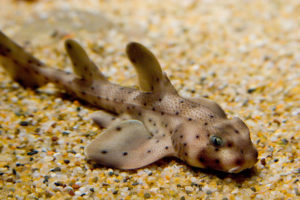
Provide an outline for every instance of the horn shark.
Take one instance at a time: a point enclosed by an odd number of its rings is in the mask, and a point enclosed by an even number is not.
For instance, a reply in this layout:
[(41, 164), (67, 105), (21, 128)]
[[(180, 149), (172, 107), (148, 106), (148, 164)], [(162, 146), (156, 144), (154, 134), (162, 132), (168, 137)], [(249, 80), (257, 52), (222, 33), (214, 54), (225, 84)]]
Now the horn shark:
[(51, 82), (78, 98), (104, 110), (93, 113), (91, 117), (95, 123), (106, 130), (100, 134), (89, 144), (85, 150), (87, 158), (103, 165), (121, 169), (133, 169), (140, 168), (167, 156), (177, 157), (192, 166), (202, 168), (207, 168), (232, 173), (237, 173), (245, 169), (253, 167), (257, 161), (258, 153), (251, 140), (249, 130), (245, 123), (239, 118), (228, 119), (225, 113), (218, 104), (205, 98), (196, 98), (190, 99), (179, 96), (176, 90), (162, 69), (156, 57), (144, 46), (135, 42), (129, 43), (126, 48), (127, 55), (138, 75), (139, 89), (125, 87), (109, 82), (83, 49), (75, 40), (69, 39), (65, 40), (65, 48), (72, 62), (74, 74), (47, 66), (14, 42), (0, 31), (0, 62), (12, 79), (25, 87), (36, 88)]

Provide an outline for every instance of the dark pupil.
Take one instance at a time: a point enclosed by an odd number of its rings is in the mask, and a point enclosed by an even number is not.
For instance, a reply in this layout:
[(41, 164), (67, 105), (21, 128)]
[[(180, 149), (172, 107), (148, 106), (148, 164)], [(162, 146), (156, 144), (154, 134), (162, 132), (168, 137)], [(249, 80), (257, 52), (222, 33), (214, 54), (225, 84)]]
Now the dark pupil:
[(221, 146), (222, 144), (222, 139), (216, 136), (212, 136), (211, 139), (212, 144), (215, 146)]

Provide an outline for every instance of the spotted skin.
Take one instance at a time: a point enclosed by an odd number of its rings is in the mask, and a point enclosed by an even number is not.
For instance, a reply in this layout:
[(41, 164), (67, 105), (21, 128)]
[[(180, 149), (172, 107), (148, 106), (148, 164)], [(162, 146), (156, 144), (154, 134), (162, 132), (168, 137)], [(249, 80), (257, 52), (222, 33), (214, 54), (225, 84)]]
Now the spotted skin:
[(66, 40), (65, 45), (66, 50), (73, 64), (74, 74), (53, 68), (47, 66), (25, 51), (6, 36), (0, 31), (0, 60), (2, 65), (12, 78), (25, 87), (39, 87), (49, 82), (54, 83), (67, 92), (104, 110), (96, 112), (90, 116), (95, 123), (106, 129), (91, 142), (86, 149), (86, 154), (88, 158), (106, 166), (124, 169), (133, 169), (145, 166), (167, 156), (175, 156), (196, 167), (213, 169), (233, 173), (237, 173), (245, 169), (253, 167), (257, 160), (257, 151), (251, 141), (249, 131), (245, 123), (239, 118), (228, 119), (225, 113), (217, 103), (204, 98), (195, 98), (191, 99), (180, 97), (166, 75), (162, 71), (159, 63), (153, 54), (145, 47), (138, 43), (132, 42), (127, 45), (126, 50), (129, 59), (137, 71), (140, 89), (125, 87), (109, 82), (99, 70), (79, 44), (73, 40)]

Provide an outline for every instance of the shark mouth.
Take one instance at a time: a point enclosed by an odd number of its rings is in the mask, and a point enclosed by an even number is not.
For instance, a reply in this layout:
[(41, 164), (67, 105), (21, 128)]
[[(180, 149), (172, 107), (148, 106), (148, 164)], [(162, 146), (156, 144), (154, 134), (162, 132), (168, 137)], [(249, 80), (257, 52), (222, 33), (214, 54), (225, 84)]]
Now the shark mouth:
[(236, 173), (240, 171), (241, 167), (239, 166), (235, 167), (234, 167), (228, 170), (229, 173)]

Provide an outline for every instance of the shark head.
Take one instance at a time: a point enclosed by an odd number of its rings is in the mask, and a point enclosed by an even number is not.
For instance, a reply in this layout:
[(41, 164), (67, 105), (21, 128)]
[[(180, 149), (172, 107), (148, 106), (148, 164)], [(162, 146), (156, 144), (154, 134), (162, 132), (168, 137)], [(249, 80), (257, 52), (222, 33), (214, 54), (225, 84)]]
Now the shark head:
[(184, 160), (193, 167), (207, 168), (232, 173), (237, 173), (243, 171), (244, 169), (251, 168), (257, 162), (258, 152), (251, 141), (250, 136), (249, 129), (241, 119), (237, 118), (232, 119), (223, 119), (211, 124), (213, 125), (206, 124), (205, 126), (197, 124), (194, 124), (182, 126), (178, 129), (177, 140), (178, 142), (175, 148), (178, 152), (179, 157)]

